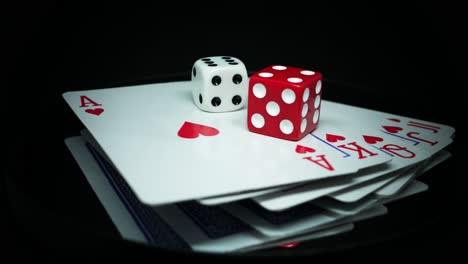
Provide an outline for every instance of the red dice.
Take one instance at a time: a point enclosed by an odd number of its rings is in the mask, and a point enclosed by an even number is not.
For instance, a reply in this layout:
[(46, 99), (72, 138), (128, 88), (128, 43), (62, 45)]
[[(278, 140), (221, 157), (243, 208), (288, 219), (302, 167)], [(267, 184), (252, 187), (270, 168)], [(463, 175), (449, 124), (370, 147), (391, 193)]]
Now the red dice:
[(247, 115), (248, 129), (253, 132), (278, 138), (296, 141), (301, 139), (316, 128), (319, 122), (321, 101), (322, 85), (322, 77), (321, 73), (289, 66), (273, 65), (253, 74), (250, 78), (248, 96), (248, 108)]

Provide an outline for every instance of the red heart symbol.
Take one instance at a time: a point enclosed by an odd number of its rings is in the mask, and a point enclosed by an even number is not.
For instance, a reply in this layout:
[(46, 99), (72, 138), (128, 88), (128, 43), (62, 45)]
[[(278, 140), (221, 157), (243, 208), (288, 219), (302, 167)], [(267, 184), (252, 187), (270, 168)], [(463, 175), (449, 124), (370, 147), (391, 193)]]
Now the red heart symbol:
[(396, 122), (399, 122), (397, 123), (401, 122), (399, 119), (395, 118), (388, 118), (388, 120)]
[(97, 108), (93, 109), (86, 109), (85, 112), (91, 114), (100, 116), (99, 115), (104, 112), (104, 109), (102, 108)]
[(181, 127), (178, 132), (177, 135), (182, 138), (192, 139), (196, 138), (200, 135), (207, 136), (214, 136), (218, 134), (219, 134), (219, 130), (215, 129), (215, 128), (203, 125), (193, 123), (189, 122), (186, 121)]
[(382, 142), (383, 140), (383, 139), (379, 137), (371, 136), (363, 135), (364, 140), (369, 144), (374, 144), (378, 142)]
[(326, 134), (326, 140), (329, 142), (336, 143), (334, 142), (345, 140), (346, 138), (342, 136), (330, 134)]
[(288, 242), (290, 243), (280, 244), (279, 247), (288, 248), (292, 248), (300, 244), (300, 242)]
[(308, 147), (300, 145), (297, 145), (295, 150), (296, 152), (301, 154), (308, 153), (308, 152), (311, 153), (315, 152), (315, 149)]
[(397, 133), (402, 130), (402, 128), (393, 126), (382, 126), (384, 129), (390, 133)]

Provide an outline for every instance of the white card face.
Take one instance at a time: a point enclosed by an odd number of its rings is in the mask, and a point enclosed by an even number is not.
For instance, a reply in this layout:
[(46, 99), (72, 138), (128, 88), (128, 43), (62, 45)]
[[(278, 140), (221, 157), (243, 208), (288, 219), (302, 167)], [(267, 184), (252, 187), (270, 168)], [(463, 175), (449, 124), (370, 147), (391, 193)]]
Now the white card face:
[[(346, 117), (350, 117), (348, 122), (353, 123), (358, 120), (360, 124), (382, 124), (388, 121), (396, 125), (400, 124), (408, 127), (412, 127), (414, 131), (437, 135), (441, 137), (447, 137), (449, 138), (453, 136), (455, 132), (455, 128), (445, 125), (403, 116), (378, 111), (344, 104), (327, 101), (321, 101), (325, 102), (326, 108), (330, 107), (330, 108), (334, 109), (334, 113), (346, 113)], [(361, 119), (353, 119), (357, 116)]]
[[(392, 162), (402, 169), (405, 166), (414, 164), (427, 159), (432, 155), (433, 151), (406, 141), (375, 129), (366, 127), (344, 127), (350, 132), (346, 133), (353, 138), (350, 140), (342, 136), (344, 129), (327, 129), (325, 134), (322, 132), (326, 129), (314, 131), (312, 135), (330, 146), (342, 152), (344, 158), (349, 158), (354, 155), (360, 162), (378, 155), (386, 155), (392, 157)], [(334, 127), (330, 124), (339, 124), (334, 117), (330, 117), (323, 122), (325, 127)], [(325, 112), (322, 117), (327, 118), (327, 114)]]
[[(263, 235), (271, 237), (276, 239), (285, 235), (298, 234), (312, 231), (352, 222), (352, 218), (345, 214), (338, 214), (322, 212), (315, 213), (309, 216), (302, 218), (280, 225), (274, 225), (259, 216), (254, 212), (237, 203), (222, 205), (222, 207), (233, 215), (235, 215), (244, 222), (248, 224), (253, 228)], [(385, 207), (380, 206), (379, 212), (384, 215), (387, 211)]]
[[(120, 199), (113, 188), (110, 184), (97, 163), (85, 145), (86, 142), (80, 137), (71, 137), (64, 141), (82, 170), (89, 183), (119, 232), (124, 239), (144, 243), (148, 243), (142, 232), (134, 221), (132, 216)], [(267, 237), (263, 237), (251, 232), (245, 232), (237, 234), (221, 239), (211, 239), (207, 237), (199, 227), (195, 224), (181, 211), (176, 208), (177, 213), (169, 220), (178, 224), (177, 232), (186, 231), (183, 237), (192, 243), (193, 250), (212, 252), (229, 252), (246, 248), (253, 247), (249, 250), (258, 249), (262, 244), (272, 240)], [(328, 235), (337, 234), (343, 232), (349, 228), (332, 228), (308, 235), (313, 238), (319, 238)], [(161, 211), (166, 212), (168, 208)], [(162, 215), (167, 216), (168, 213)]]
[(342, 202), (346, 202), (350, 203), (355, 202), (371, 194), (382, 187), (396, 179), (400, 176), (407, 177), (414, 177), (423, 164), (418, 165), (414, 165), (409, 168), (402, 169), (402, 172), (398, 171), (389, 174), (377, 179), (362, 183), (362, 184), (341, 190), (328, 195), (330, 197), (337, 200)]
[[(204, 205), (215, 205), (245, 199), (281, 190), (284, 187), (279, 187), (275, 188), (272, 188), (264, 190), (244, 193), (234, 195), (214, 197), (212, 198), (200, 199), (199, 202)], [(109, 161), (109, 159), (105, 153), (87, 129), (82, 129), (80, 133), (82, 137), (85, 141), (89, 143), (99, 152), (101, 156)]]
[(82, 129), (80, 132), (81, 138), (86, 142), (92, 145), (107, 162), (111, 162), (109, 158), (107, 156), (104, 151), (97, 142), (87, 129)]
[[(387, 123), (405, 120), (408, 124), (410, 119), (397, 116), (388, 117), (388, 114), (331, 102), (323, 101), (322, 105), (321, 124), (328, 124), (344, 131), (353, 131), (349, 134), (356, 138), (364, 139), (368, 145), (363, 153), (367, 155), (371, 152), (383, 152), (393, 157), (387, 169), (368, 173), (357, 172), (365, 177), (352, 177), (362, 181), (355, 181), (346, 185), (338, 185), (325, 188), (319, 188), (304, 186), (291, 190), (285, 190), (260, 196), (254, 198), (260, 205), (270, 210), (283, 210), (314, 199), (333, 193), (339, 192), (335, 198), (349, 202), (355, 201), (377, 190), (397, 177), (397, 171), (425, 160), (453, 141), (445, 135), (453, 135), (454, 129), (450, 127), (436, 124), (440, 129), (437, 133), (426, 133), (427, 127), (434, 125), (426, 121), (426, 127), (414, 126), (422, 121), (416, 120), (409, 126), (400, 123), (399, 127)], [(343, 151), (343, 156), (345, 157), (356, 151), (345, 147), (346, 139), (338, 133), (324, 134), (319, 131), (311, 133), (316, 137)], [(350, 187), (353, 192), (345, 194), (345, 189)], [(416, 174), (405, 174), (409, 179)], [(369, 180), (374, 180), (367, 185), (362, 183)], [(414, 139), (415, 135), (422, 138), (418, 141)], [(363, 184), (361, 189), (357, 189), (357, 184)], [(389, 173), (396, 173), (391, 176), (385, 176)], [(411, 135), (414, 138), (408, 138), (407, 134)], [(392, 131), (398, 133), (391, 133), (386, 130)], [(438, 144), (431, 145), (434, 141)]]
[(376, 191), (376, 195), (380, 197), (388, 197), (394, 195), (402, 189), (406, 187), (406, 185), (411, 183), (414, 178), (417, 177), (437, 165), (451, 157), (451, 153), (447, 151), (443, 150), (437, 153), (427, 161), (419, 171), (415, 174), (408, 174), (399, 176), (398, 178), (381, 188)]
[[(343, 164), (348, 164), (345, 166), (351, 166), (351, 164), (359, 164), (359, 167), (363, 168), (367, 168), (376, 164), (393, 161), (392, 156), (385, 152), (375, 150), (374, 147), (365, 142), (361, 135), (357, 134), (353, 131), (346, 131), (337, 127), (326, 119), (326, 114), (322, 114), (323, 122), (321, 122), (319, 127), (312, 132), (311, 136), (325, 145), (330, 149), (334, 151), (343, 158)], [(302, 147), (298, 143), (298, 148)]]
[(399, 192), (389, 197), (382, 197), (375, 195), (371, 195), (360, 200), (356, 202), (350, 203), (344, 203), (330, 198), (326, 198), (318, 199), (311, 203), (331, 212), (340, 214), (353, 215), (361, 212), (369, 208), (378, 204), (383, 204), (387, 203), (404, 198), (427, 190), (428, 186), (421, 182), (415, 180), (410, 182), (406, 188), (404, 188)]
[(449, 158), (451, 154), (449, 152), (442, 150), (437, 153), (426, 161), (419, 163), (421, 164), (416, 165), (400, 174), (386, 179), (376, 179), (376, 181), (369, 181), (355, 187), (348, 188), (329, 195), (332, 198), (342, 202), (346, 202), (350, 203), (355, 202), (374, 192), (381, 196), (389, 196), (396, 193), (412, 180), (431, 168), (444, 161)]
[[(332, 109), (322, 112), (321, 128), (328, 125), (342, 127), (354, 131), (354, 136), (358, 138), (362, 137), (372, 148), (359, 149), (358, 146), (346, 144), (345, 138), (338, 133), (324, 129), (320, 131), (316, 131), (312, 134), (319, 138), (337, 150), (342, 152), (344, 157), (352, 156), (350, 154), (360, 154), (361, 158), (368, 156), (375, 150), (384, 152), (396, 158), (391, 162), (397, 162), (399, 166), (410, 165), (425, 159), (432, 153), (438, 152), (442, 148), (451, 143), (451, 138), (456, 130), (453, 127), (391, 114), (330, 102), (324, 101), (324, 109)], [(398, 181), (386, 190), (391, 194), (390, 190), (397, 190), (399, 185), (403, 184), (410, 179), (412, 174), (405, 174), (407, 181), (404, 181), (405, 177), (398, 177)], [(260, 201), (270, 196), (269, 194), (258, 198)], [(272, 209), (269, 204), (265, 200), (265, 206)], [(275, 200), (277, 195), (273, 195)], [(236, 197), (232, 197), (234, 202)]]
[(355, 129), (358, 131), (362, 128), (379, 130), (383, 133), (419, 147), (427, 150), (430, 155), (435, 153), (447, 146), (452, 142), (451, 138), (455, 132), (455, 128), (448, 126), (409, 118), (376, 111), (332, 102), (322, 101), (322, 114), (321, 118), (325, 118), (334, 125), (339, 128)]
[(203, 199), (198, 200), (198, 202), (204, 205), (210, 206), (211, 205), (217, 205), (241, 200), (253, 197), (264, 195), (268, 193), (276, 192), (281, 190), (285, 188), (282, 187), (277, 187), (279, 188), (272, 188), (270, 189), (251, 192), (244, 193), (233, 195), (216, 197)]
[(87, 148), (84, 140), (80, 137), (66, 138), (65, 143), (83, 172), (87, 180), (113, 222), (121, 236), (125, 239), (138, 242), (146, 243), (148, 242), (131, 215), (103, 174), (100, 168)]
[[(358, 154), (360, 160), (371, 156), (384, 153), (392, 157), (392, 165), (396, 170), (384, 176), (373, 179), (355, 186), (352, 186), (336, 192), (329, 194), (329, 196), (343, 202), (354, 202), (370, 194), (388, 184), (398, 179), (412, 179), (417, 173), (418, 168), (422, 167), (422, 161), (427, 160), (430, 156), (431, 150), (417, 146), (377, 130), (366, 128), (366, 127), (354, 130), (352, 134), (356, 138), (364, 140), (364, 142), (356, 142), (346, 143), (346, 139), (339, 132), (335, 133), (312, 135), (320, 137), (325, 141), (331, 145), (342, 150), (345, 155), (349, 156), (353, 154)], [(334, 119), (327, 119), (327, 121)]]
[[(351, 133), (345, 133), (341, 130), (331, 125), (326, 119), (321, 121), (320, 126), (314, 132), (311, 133), (311, 136), (322, 142), (327, 147), (336, 152), (338, 155), (341, 155), (343, 159), (343, 166), (349, 166), (344, 164), (354, 163), (353, 164), (363, 164), (361, 165), (363, 168), (382, 163), (382, 160), (389, 160), (393, 155), (389, 155), (389, 153), (376, 148), (378, 147), (369, 144), (364, 140), (369, 138), (362, 138), (360, 134), (354, 134), (354, 132)], [(300, 185), (286, 186), (286, 187), (272, 188), (268, 190), (263, 190), (258, 192), (251, 192), (232, 196), (215, 197), (215, 198), (202, 199), (200, 202), (205, 205), (215, 205), (254, 197), (266, 197), (264, 195), (300, 186)], [(415, 153), (418, 153), (418, 155), (414, 154), (412, 151), (411, 154), (413, 155), (412, 158), (416, 162), (427, 157), (427, 155), (421, 151)], [(377, 144), (386, 146), (391, 144), (390, 143), (399, 143), (401, 141), (397, 139), (391, 138), (386, 141), (386, 145), (382, 144), (382, 141), (379, 142), (381, 144)], [(296, 146), (297, 150), (301, 151), (302, 148), (306, 149), (307, 147), (299, 144)], [(395, 144), (392, 144), (393, 147)], [(405, 151), (409, 151), (405, 149)], [(408, 155), (406, 153), (403, 154)], [(315, 185), (315, 183), (311, 183)], [(416, 147), (413, 147), (415, 149)]]
[(222, 205), (223, 208), (243, 221), (259, 232), (263, 235), (271, 237), (279, 237), (284, 236), (287, 234), (294, 234), (301, 233), (314, 228), (318, 228), (344, 217), (343, 215), (337, 215), (322, 213), (317, 213), (303, 219), (300, 219), (291, 223), (280, 225), (274, 225), (263, 219), (255, 213), (237, 203)]
[[(404, 167), (408, 165), (417, 167), (407, 170), (403, 169), (401, 174), (397, 173), (392, 177), (384, 177), (361, 184), (357, 186), (350, 187), (331, 194), (329, 196), (342, 202), (355, 202), (372, 193), (381, 189), (386, 189), (381, 192), (390, 195), (396, 192), (412, 179), (419, 175), (421, 169), (425, 167), (424, 162), (432, 158), (428, 155), (436, 150), (425, 147), (412, 144), (407, 141), (401, 140), (380, 131), (373, 131), (366, 128), (363, 128), (358, 131), (371, 146), (377, 150), (385, 152), (393, 157), (392, 164)], [(441, 158), (438, 162), (443, 162)], [(411, 165), (416, 163), (419, 165)]]
[[(144, 243), (148, 243), (132, 216), (120, 199), (113, 188), (110, 184), (97, 163), (85, 145), (86, 142), (80, 137), (72, 137), (65, 140), (67, 146), (80, 167), (95, 193), (118, 230), (124, 239)], [(229, 252), (251, 247), (249, 251), (255, 249), (260, 249), (262, 244), (269, 242), (271, 238), (260, 236), (256, 233), (248, 232), (239, 233), (231, 236), (220, 239), (211, 239), (207, 237), (200, 228), (181, 211), (174, 207), (177, 211), (174, 217), (169, 220), (178, 225), (176, 231), (184, 233), (183, 237), (192, 243), (193, 250), (212, 252)], [(329, 228), (325, 230), (320, 230), (312, 234), (308, 234), (310, 240), (347, 231), (353, 228), (343, 227)], [(164, 208), (162, 216), (171, 217), (170, 209)]]
[[(141, 201), (150, 205), (159, 205), (169, 203), (274, 187), (352, 173), (369, 164), (354, 163), (344, 159), (340, 155), (312, 136), (308, 136), (297, 142), (283, 140), (248, 132), (246, 125), (246, 110), (224, 113), (209, 113), (200, 111), (192, 102), (190, 82), (178, 82), (86, 91), (68, 92), (63, 95), (67, 102), (96, 140)], [(382, 155), (373, 159), (376, 165), (391, 159)], [(298, 150), (298, 144), (305, 147)]]
[(388, 170), (392, 169), (391, 164), (385, 164), (363, 170), (346, 178), (344, 181), (332, 179), (315, 183), (306, 184), (295, 188), (286, 189), (281, 191), (251, 198), (256, 202), (263, 207), (272, 211), (281, 211), (327, 195), (340, 190), (366, 182), (370, 180), (385, 176)]
[[(379, 206), (365, 210), (353, 216), (344, 217), (337, 221), (332, 221), (327, 224), (319, 226), (311, 220), (309, 228), (302, 226), (299, 230), (304, 230), (305, 233), (288, 234), (272, 237), (258, 235), (256, 232), (244, 232), (236, 234), (219, 239), (210, 239), (204, 233), (195, 223), (174, 205), (167, 205), (169, 206), (158, 207), (157, 212), (170, 224), (174, 227), (175, 231), (191, 244), (193, 250), (207, 252), (218, 252), (249, 251), (276, 244), (294, 240), (301, 240), (314, 239), (337, 234), (352, 230), (352, 224), (345, 224), (385, 214), (387, 211), (385, 207)], [(75, 158), (90, 184), (123, 238), (135, 241), (146, 243), (144, 236), (106, 178), (95, 160), (85, 145), (86, 142), (80, 137), (66, 138), (66, 144)], [(297, 228), (292, 228), (292, 232), (297, 230)]]

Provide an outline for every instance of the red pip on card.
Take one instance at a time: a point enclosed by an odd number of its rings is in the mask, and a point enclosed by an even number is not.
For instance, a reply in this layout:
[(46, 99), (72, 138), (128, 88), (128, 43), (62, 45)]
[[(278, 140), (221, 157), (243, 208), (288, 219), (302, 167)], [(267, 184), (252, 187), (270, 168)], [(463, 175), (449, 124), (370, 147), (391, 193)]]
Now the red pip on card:
[(318, 72), (289, 66), (273, 65), (251, 75), (249, 83), (247, 120), (249, 131), (286, 140), (298, 141), (311, 132), (318, 126), (320, 115), (320, 110), (322, 94), (322, 74)]

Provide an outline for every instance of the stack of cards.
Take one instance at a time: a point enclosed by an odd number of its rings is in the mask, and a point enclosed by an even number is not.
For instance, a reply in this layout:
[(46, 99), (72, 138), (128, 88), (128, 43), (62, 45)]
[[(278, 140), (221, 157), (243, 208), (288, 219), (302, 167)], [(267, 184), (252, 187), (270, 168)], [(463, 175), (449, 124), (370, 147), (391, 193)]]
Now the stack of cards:
[(247, 128), (246, 110), (223, 113), (209, 113), (200, 111), (192, 102), (191, 82), (174, 82), (97, 90), (66, 92), (63, 97), (85, 126), (80, 136), (67, 138), (65, 142), (124, 239), (138, 241), (166, 249), (211, 252), (241, 252), (334, 235), (352, 230), (357, 221), (385, 214), (387, 210), (383, 204), (427, 190), (427, 186), (414, 178), (451, 156), (444, 148), (451, 143), (455, 131), (452, 127), (322, 100), (320, 123), (317, 129), (298, 142), (288, 141), (249, 132)]

